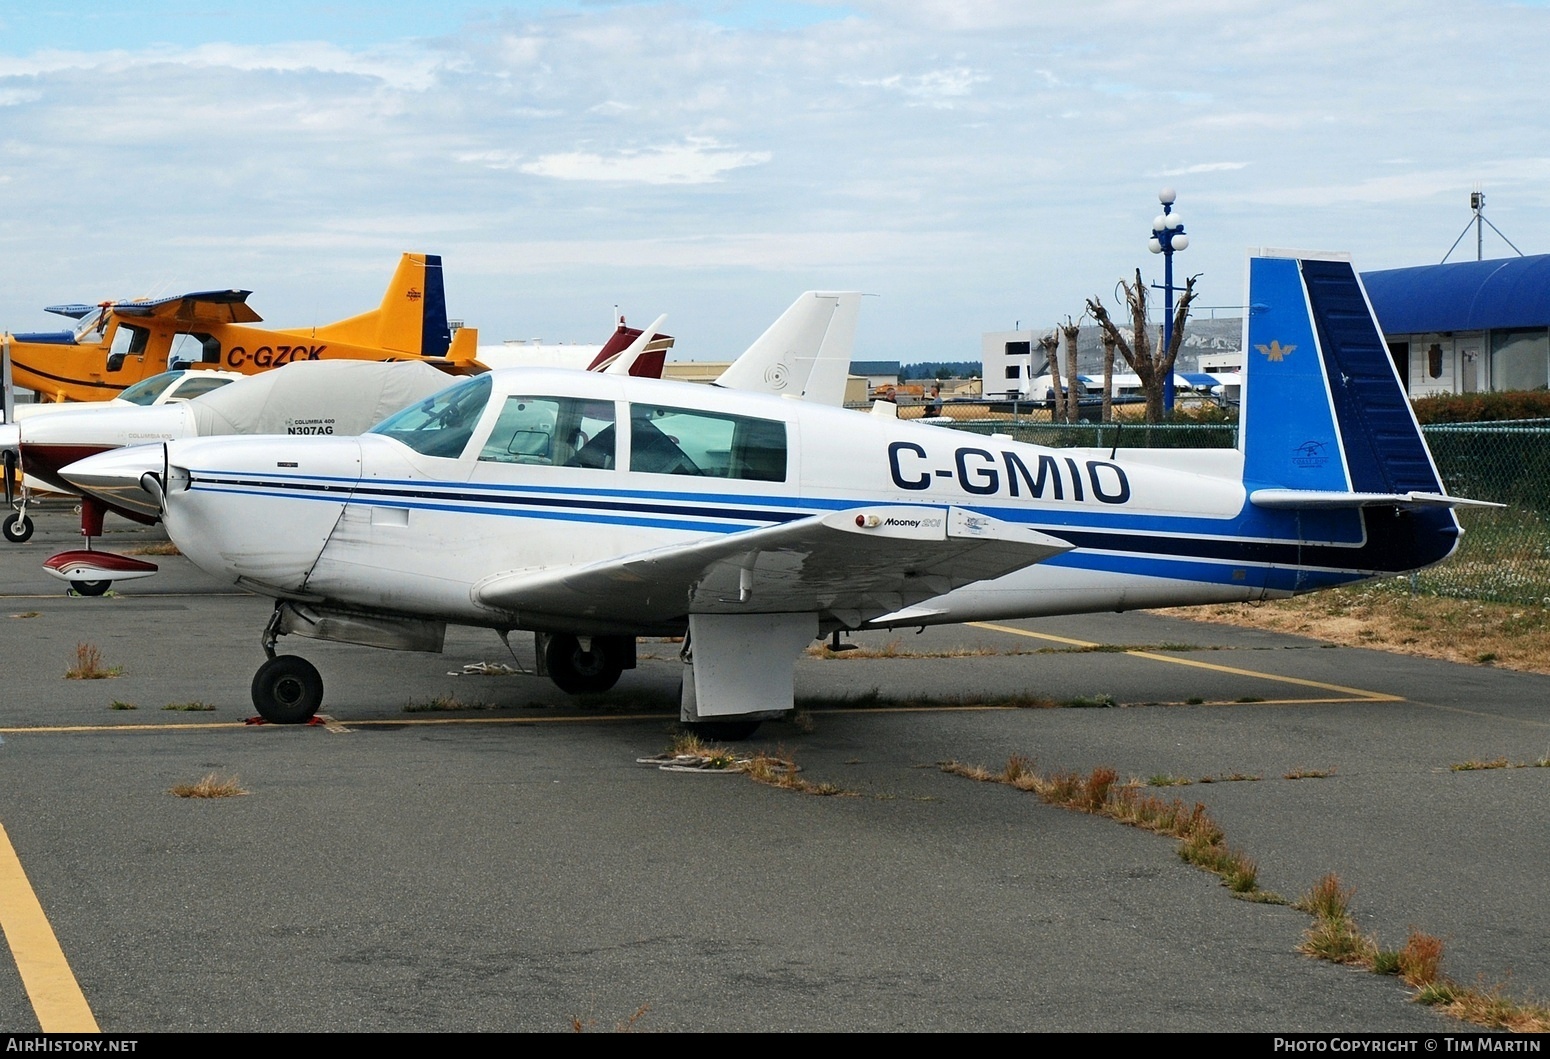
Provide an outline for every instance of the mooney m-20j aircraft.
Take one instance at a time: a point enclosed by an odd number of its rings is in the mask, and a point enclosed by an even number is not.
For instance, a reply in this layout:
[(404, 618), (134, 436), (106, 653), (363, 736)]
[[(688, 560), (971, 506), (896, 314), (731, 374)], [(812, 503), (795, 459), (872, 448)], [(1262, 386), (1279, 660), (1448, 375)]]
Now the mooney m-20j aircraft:
[[(1345, 258), (1264, 254), (1250, 259), (1249, 367), (1237, 450), (1051, 450), (821, 404), (821, 362), (788, 373), (746, 355), (713, 387), (582, 373), (516, 369), (473, 378), (398, 413), (357, 439), (200, 439), (106, 455), (101, 467), (158, 493), (169, 535), (200, 568), (276, 599), (252, 693), (267, 719), (300, 722), (322, 703), (322, 678), (308, 661), (274, 652), (276, 638), (287, 633), (400, 649), (439, 651), (447, 623), (535, 631), (549, 676), (570, 693), (608, 688), (633, 661), (637, 635), (685, 635), (682, 721), (734, 739), (791, 707), (794, 663), (808, 642), (835, 631), (1282, 597), (1427, 566), (1454, 550), (1460, 527), (1404, 394), (1358, 277)], [(851, 317), (855, 295), (807, 295)], [(771, 396), (771, 378), (807, 400)], [(64, 471), (67, 479), (93, 471), (91, 459)]]
[(249, 290), (206, 291), (148, 300), (50, 306), (47, 311), (80, 320), (75, 330), (7, 335), (15, 386), (32, 390), (47, 401), (103, 401), (137, 382), (183, 363), (252, 374), (295, 361), (342, 358), (372, 360), (425, 359), (459, 375), (475, 372), (476, 331), (464, 328), (453, 336), (448, 320), (440, 256), (405, 253), (377, 309), (326, 325), (283, 330), (254, 327), (262, 319), (246, 302)]

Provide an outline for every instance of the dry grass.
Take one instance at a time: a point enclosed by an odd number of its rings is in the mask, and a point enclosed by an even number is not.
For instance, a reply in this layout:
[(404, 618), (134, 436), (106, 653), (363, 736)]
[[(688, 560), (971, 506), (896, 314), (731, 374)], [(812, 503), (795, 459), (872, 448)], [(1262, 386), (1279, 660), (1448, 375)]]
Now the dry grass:
[(1181, 618), (1311, 636), (1342, 646), (1371, 648), (1399, 653), (1550, 675), (1550, 608), (1410, 594), (1407, 580), (1399, 580), (1325, 591), (1262, 604), (1233, 604), (1159, 610), (1155, 613)]
[(195, 784), (179, 784), (170, 789), (169, 793), (182, 798), (192, 798), (207, 799), (245, 796), (251, 792), (241, 787), (236, 776), (223, 777), (215, 773), (209, 773)]
[(1283, 774), (1283, 779), (1294, 780), (1312, 778), (1327, 778), (1334, 775), (1337, 771), (1334, 767), (1327, 769), (1314, 769), (1298, 767)]
[(685, 768), (712, 771), (740, 772), (755, 782), (786, 790), (821, 796), (855, 796), (856, 792), (847, 790), (831, 783), (815, 783), (804, 778), (793, 757), (782, 748), (773, 753), (762, 751), (744, 757), (726, 747), (705, 743), (694, 733), (682, 732), (674, 739), (665, 755), (659, 760), (682, 772)]
[(30, 611), (26, 612), (9, 614), (10, 619), (29, 619), (41, 616), (41, 612), (35, 611)]
[(840, 652), (832, 651), (827, 642), (811, 644), (805, 651), (806, 656), (831, 660), (868, 659), (894, 659), (901, 658), (916, 659), (978, 657), (1000, 655), (1006, 652), (987, 647), (946, 649), (937, 651), (921, 651), (902, 648), (900, 639), (896, 638), (879, 647), (847, 643)]
[(125, 550), (125, 554), (141, 556), (178, 556), (183, 553), (171, 541), (148, 544)]
[(1462, 762), (1454, 763), (1449, 766), (1452, 771), (1469, 771), (1484, 770), (1550, 767), (1550, 755), (1532, 761), (1524, 762), (1512, 762), (1505, 757), (1501, 757), (1487, 761), (1472, 759)]
[[(615, 1024), (615, 1032), (622, 1033), (630, 1033), (635, 1031), (636, 1025), (650, 1010), (650, 1004), (642, 1004), (635, 1012), (626, 1019)], [(585, 1032), (596, 1025), (596, 1019), (577, 1015), (571, 1017), (569, 1024), (571, 1031), (575, 1033)]]
[(1443, 941), (1412, 928), (1404, 948), (1396, 952), (1382, 952), (1372, 938), (1360, 934), (1348, 912), (1354, 889), (1343, 888), (1333, 872), (1321, 880), (1293, 906), (1315, 917), (1297, 950), (1306, 955), (1383, 974), (1396, 974), (1414, 990), (1412, 1000), (1431, 1006), (1460, 1021), (1490, 1029), (1541, 1033), (1550, 1031), (1550, 1008), (1533, 1001), (1517, 1001), (1506, 996), (1504, 985), (1460, 987), (1442, 974)]
[(1355, 889), (1343, 888), (1337, 876), (1330, 872), (1292, 906), (1314, 918), (1297, 949), (1307, 955), (1339, 964), (1373, 968), (1380, 952), (1375, 940), (1360, 933), (1349, 913), (1349, 905)]
[(76, 645), (76, 665), (65, 672), (65, 679), (91, 680), (115, 677), (122, 673), (122, 666), (104, 666), (100, 650), (93, 644), (83, 642)]
[(1177, 799), (1170, 802), (1142, 793), (1139, 780), (1121, 784), (1115, 770), (1102, 766), (1085, 775), (1070, 773), (1039, 774), (1028, 758), (1014, 754), (998, 774), (982, 766), (953, 762), (941, 763), (943, 771), (978, 781), (1003, 783), (1035, 794), (1045, 802), (1081, 812), (1105, 816), (1127, 825), (1180, 839), (1179, 854), (1186, 862), (1218, 876), (1234, 894), (1253, 901), (1283, 903), (1281, 898), (1258, 887), (1256, 862), (1226, 844), (1223, 832), (1199, 803), (1189, 806)]
[(411, 702), (404, 706), (405, 712), (447, 712), (500, 709), (498, 705), (480, 701), (466, 702), (449, 695), (443, 695), (421, 702)]
[(165, 711), (194, 712), (207, 712), (216, 710), (215, 705), (199, 701), (191, 701), (182, 703), (170, 703), (161, 707)]
[[(1413, 929), (1404, 948), (1395, 953), (1380, 950), (1375, 939), (1361, 933), (1349, 911), (1354, 889), (1343, 887), (1338, 877), (1331, 872), (1292, 905), (1314, 918), (1297, 951), (1319, 959), (1399, 977), (1415, 991), (1412, 998), (1461, 1021), (1486, 1028), (1525, 1032), (1550, 1032), (1550, 1008), (1533, 1001), (1522, 1002), (1506, 997), (1504, 986), (1461, 988), (1441, 974), (1442, 941)], [(1177, 838), (1182, 859), (1219, 877), (1234, 895), (1250, 901), (1285, 904), (1284, 899), (1258, 887), (1256, 862), (1227, 844), (1223, 832), (1199, 802), (1190, 807), (1177, 798), (1171, 802), (1143, 793), (1141, 781), (1120, 784), (1114, 769), (1098, 768), (1085, 776), (1074, 773), (1039, 774), (1028, 758), (1014, 754), (999, 773), (982, 766), (952, 761), (938, 764), (943, 771), (981, 782), (998, 782), (1037, 794), (1043, 801), (1078, 811), (1107, 816), (1125, 824)]]

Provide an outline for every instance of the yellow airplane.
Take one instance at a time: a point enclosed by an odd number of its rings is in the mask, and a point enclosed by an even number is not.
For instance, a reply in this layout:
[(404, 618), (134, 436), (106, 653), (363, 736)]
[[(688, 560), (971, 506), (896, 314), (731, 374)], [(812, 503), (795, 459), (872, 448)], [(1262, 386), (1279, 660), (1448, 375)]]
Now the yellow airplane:
[(342, 358), (374, 360), (421, 359), (456, 374), (474, 374), (484, 369), (476, 360), (477, 330), (463, 327), (453, 336), (448, 322), (440, 255), (405, 253), (378, 309), (326, 325), (285, 330), (252, 327), (262, 319), (246, 302), (250, 290), (203, 291), (159, 299), (52, 306), (47, 310), (81, 321), (73, 331), (4, 335), (10, 351), (13, 385), (35, 391), (44, 401), (103, 401), (144, 379), (178, 366), (221, 368), (250, 375), (295, 361)]

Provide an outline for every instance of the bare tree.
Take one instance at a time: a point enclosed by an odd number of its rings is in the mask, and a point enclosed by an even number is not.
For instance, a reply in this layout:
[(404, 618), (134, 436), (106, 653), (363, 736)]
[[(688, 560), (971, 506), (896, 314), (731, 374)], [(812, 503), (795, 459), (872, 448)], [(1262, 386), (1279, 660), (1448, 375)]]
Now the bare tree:
[(1077, 346), (1079, 334), (1079, 328), (1068, 315), (1065, 325), (1061, 326), (1066, 348), (1068, 384), (1067, 391), (1067, 421), (1073, 423), (1080, 422), (1080, 400), (1082, 389), (1079, 382), (1077, 356)]
[(1116, 347), (1115, 338), (1105, 331), (1100, 335), (1104, 351), (1103, 390), (1101, 420), (1106, 423), (1112, 420), (1112, 411), (1113, 370)]
[[(1061, 421), (1064, 417), (1064, 396), (1058, 361), (1058, 337), (1054, 331), (1039, 339), (1039, 346), (1046, 356), (1047, 371), (1052, 381), (1053, 396), (1052, 421)], [(1043, 401), (1042, 395), (1030, 394), (1035, 401)]]
[(1127, 341), (1111, 319), (1098, 298), (1089, 299), (1086, 303), (1088, 313), (1094, 318), (1104, 335), (1111, 339), (1121, 355), (1138, 377), (1146, 397), (1146, 422), (1159, 423), (1164, 415), (1164, 388), (1166, 380), (1173, 371), (1198, 276), (1190, 276), (1176, 307), (1171, 343), (1167, 349), (1154, 349), (1150, 336), (1146, 288), (1137, 269), (1134, 284), (1121, 281), (1123, 296), (1130, 316), (1133, 345)]

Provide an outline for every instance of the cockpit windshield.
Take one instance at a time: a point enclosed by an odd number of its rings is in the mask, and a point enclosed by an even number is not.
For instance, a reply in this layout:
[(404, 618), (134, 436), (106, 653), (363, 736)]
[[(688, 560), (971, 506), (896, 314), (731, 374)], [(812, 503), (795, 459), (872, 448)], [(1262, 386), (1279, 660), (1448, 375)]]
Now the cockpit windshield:
[(368, 431), (392, 438), (425, 455), (454, 458), (462, 454), (491, 396), (492, 386), (489, 375), (481, 375), (459, 383), (391, 416)]
[(104, 307), (98, 307), (93, 309), (80, 319), (74, 333), (75, 343), (84, 345), (99, 344), (103, 339), (108, 317), (108, 309)]
[(145, 379), (125, 389), (116, 398), (137, 405), (150, 406), (171, 386), (187, 372), (183, 370), (175, 370), (158, 374)]

